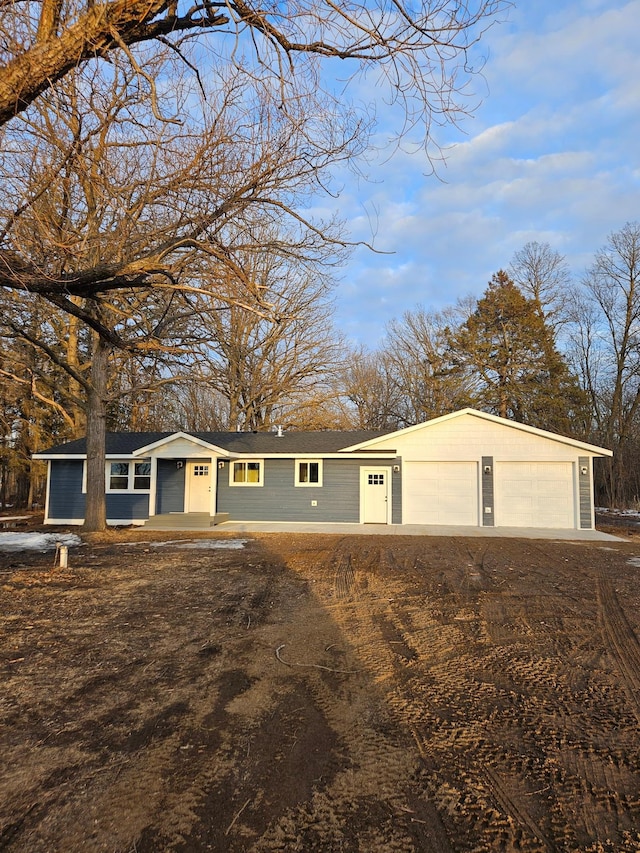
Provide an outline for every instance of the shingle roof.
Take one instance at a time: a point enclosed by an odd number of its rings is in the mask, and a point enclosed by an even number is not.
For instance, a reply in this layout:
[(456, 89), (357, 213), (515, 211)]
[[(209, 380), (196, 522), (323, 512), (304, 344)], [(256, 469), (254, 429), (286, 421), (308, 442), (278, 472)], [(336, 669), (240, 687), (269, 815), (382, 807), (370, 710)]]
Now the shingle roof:
[[(274, 432), (199, 432), (183, 431), (187, 434), (232, 453), (263, 455), (276, 454), (289, 455), (314, 453), (320, 455), (337, 452), (342, 449), (385, 435), (388, 431), (355, 430), (344, 431), (284, 432), (281, 437)], [(106, 436), (106, 453), (111, 456), (118, 455), (128, 456), (140, 448), (156, 443), (175, 434), (175, 432), (129, 432), (117, 433), (109, 432)], [(84, 456), (86, 452), (86, 440), (83, 438), (52, 447), (38, 455), (48, 456), (66, 456), (73, 455)]]

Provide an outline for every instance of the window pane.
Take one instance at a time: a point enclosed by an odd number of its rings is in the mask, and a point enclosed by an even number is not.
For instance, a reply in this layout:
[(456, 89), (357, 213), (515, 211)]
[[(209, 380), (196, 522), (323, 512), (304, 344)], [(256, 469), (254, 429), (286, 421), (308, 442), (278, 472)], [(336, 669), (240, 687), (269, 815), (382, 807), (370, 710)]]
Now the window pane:
[(128, 490), (128, 484), (129, 462), (112, 462), (110, 465), (109, 490)]
[(247, 473), (246, 482), (254, 483), (258, 483), (260, 478), (260, 463), (256, 462), (248, 462), (247, 465)]
[(308, 482), (315, 483), (319, 482), (319, 462), (310, 462), (308, 468), (309, 466), (309, 475)]
[(299, 465), (299, 483), (305, 483), (309, 482), (309, 468), (308, 463), (302, 461)]
[(151, 462), (135, 462), (135, 475), (146, 476), (150, 476), (151, 470)]
[(233, 469), (233, 483), (240, 483), (245, 482), (245, 463), (241, 462), (235, 462)]
[(134, 489), (139, 490), (146, 490), (150, 489), (150, 477), (142, 476), (135, 476), (134, 479)]

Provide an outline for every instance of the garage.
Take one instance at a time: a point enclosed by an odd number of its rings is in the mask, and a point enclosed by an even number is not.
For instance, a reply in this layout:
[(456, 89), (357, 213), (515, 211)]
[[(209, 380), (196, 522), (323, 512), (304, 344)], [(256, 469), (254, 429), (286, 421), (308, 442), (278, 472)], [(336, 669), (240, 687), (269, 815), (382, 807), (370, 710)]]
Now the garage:
[(574, 491), (573, 467), (571, 462), (500, 462), (495, 465), (495, 517), (497, 526), (511, 526), (539, 528), (575, 528)]
[(469, 525), (478, 526), (478, 463), (465, 461), (437, 462), (414, 462), (406, 462), (404, 474), (403, 513), (403, 522), (409, 524)]

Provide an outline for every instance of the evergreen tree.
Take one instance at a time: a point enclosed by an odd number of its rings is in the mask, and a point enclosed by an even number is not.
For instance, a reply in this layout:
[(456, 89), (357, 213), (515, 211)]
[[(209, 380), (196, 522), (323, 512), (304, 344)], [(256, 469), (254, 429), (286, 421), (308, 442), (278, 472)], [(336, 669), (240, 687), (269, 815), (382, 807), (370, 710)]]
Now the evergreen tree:
[(466, 403), (520, 422), (566, 434), (582, 434), (585, 397), (556, 347), (552, 327), (546, 323), (535, 299), (528, 299), (503, 270), (495, 274), (473, 313), (455, 332), (449, 332), (448, 340), (453, 372), (467, 376), (469, 381)]

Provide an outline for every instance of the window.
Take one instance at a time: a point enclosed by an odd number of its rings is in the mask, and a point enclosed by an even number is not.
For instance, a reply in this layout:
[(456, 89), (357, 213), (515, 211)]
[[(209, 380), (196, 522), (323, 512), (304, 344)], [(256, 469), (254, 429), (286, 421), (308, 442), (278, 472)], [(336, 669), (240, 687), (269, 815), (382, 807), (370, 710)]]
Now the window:
[(108, 487), (110, 491), (123, 490), (128, 490), (129, 470), (129, 462), (112, 462), (110, 465), (110, 474)]
[(133, 462), (124, 461), (118, 462), (107, 462), (107, 492), (149, 491), (151, 483), (151, 462), (147, 461)]
[(322, 486), (322, 462), (319, 460), (297, 460), (295, 470), (295, 486)]
[(230, 467), (230, 485), (237, 486), (261, 486), (263, 481), (263, 473), (262, 462), (258, 461), (235, 461)]
[(144, 462), (134, 462), (134, 490), (149, 490), (151, 481), (151, 463), (148, 461)]

